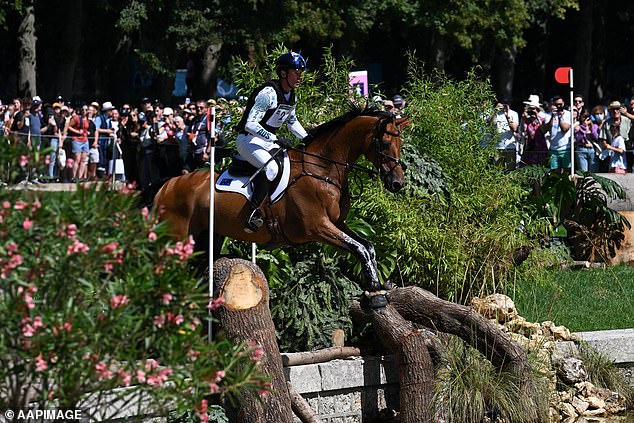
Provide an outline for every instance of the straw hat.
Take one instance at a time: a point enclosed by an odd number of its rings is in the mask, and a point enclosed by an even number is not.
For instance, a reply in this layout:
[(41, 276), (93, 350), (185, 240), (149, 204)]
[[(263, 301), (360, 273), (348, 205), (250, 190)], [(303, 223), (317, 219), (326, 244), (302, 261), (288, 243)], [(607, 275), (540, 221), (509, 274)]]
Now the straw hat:
[(529, 97), (528, 101), (524, 101), (523, 104), (530, 107), (541, 108), (541, 106), (538, 95), (529, 95)]

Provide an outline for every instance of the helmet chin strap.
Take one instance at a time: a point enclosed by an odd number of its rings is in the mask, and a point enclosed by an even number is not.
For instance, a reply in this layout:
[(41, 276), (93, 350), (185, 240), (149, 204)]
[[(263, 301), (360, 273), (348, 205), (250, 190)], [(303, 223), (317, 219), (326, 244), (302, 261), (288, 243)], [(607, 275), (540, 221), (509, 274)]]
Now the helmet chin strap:
[(288, 92), (289, 92), (293, 89), (288, 81), (288, 69), (284, 69), (279, 73), (284, 72), (285, 76), (283, 77), (284, 78), (280, 77), (280, 81), (285, 81), (287, 86), (288, 86)]

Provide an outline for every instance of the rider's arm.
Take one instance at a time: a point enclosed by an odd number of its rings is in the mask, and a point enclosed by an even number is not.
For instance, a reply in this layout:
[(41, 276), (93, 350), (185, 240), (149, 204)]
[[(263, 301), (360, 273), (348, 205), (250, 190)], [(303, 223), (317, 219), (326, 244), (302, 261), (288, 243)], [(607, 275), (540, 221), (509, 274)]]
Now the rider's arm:
[(295, 111), (293, 110), (287, 121), (287, 126), (294, 135), (300, 139), (304, 138), (308, 135), (306, 131), (298, 120), (296, 116)]
[(249, 133), (259, 138), (269, 141), (275, 141), (278, 139), (276, 135), (268, 131), (260, 125), (260, 122), (263, 118), (265, 114), (269, 109), (277, 107), (277, 97), (275, 91), (272, 87), (264, 87), (257, 95), (255, 99), (254, 104), (250, 111), (245, 124), (245, 130)]

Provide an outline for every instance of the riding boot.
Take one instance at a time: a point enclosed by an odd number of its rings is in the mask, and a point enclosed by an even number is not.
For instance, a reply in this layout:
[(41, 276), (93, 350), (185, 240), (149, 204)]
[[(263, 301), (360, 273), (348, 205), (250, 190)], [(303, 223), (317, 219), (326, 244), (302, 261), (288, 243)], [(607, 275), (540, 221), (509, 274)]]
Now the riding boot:
[(264, 223), (262, 214), (260, 210), (260, 206), (268, 195), (272, 182), (268, 180), (268, 179), (264, 173), (259, 173), (253, 181), (253, 194), (251, 199), (250, 210), (245, 225), (244, 231), (248, 233), (255, 233)]

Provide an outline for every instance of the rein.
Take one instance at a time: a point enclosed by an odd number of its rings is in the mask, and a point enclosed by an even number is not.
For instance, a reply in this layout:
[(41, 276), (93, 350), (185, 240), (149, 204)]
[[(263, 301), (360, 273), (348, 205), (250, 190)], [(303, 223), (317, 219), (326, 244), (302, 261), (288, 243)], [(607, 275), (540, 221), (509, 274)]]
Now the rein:
[[(376, 151), (376, 160), (375, 167), (381, 170), (378, 173), (382, 179), (392, 174), (396, 166), (401, 166), (405, 172), (406, 164), (401, 160), (383, 152), (389, 147), (390, 143), (382, 141), (384, 135), (396, 137), (400, 137), (400, 132), (395, 133), (388, 130), (386, 121), (390, 118), (381, 118), (377, 123), (372, 141)], [(329, 177), (306, 171), (304, 156), (309, 156), (314, 157), (329, 163), (341, 166), (345, 169), (356, 170), (362, 171), (372, 177), (378, 174), (374, 168), (362, 166), (355, 163), (350, 163), (338, 161), (318, 154), (306, 152), (305, 150), (292, 147), (288, 147), (289, 150), (294, 150), (299, 152), (303, 155), (301, 160), (302, 168), (301, 174), (289, 182), (288, 186), (284, 191), (288, 190), (292, 186), (303, 176), (308, 176), (325, 182), (333, 185), (348, 196), (352, 197), (347, 188), (342, 187), (337, 181)], [(381, 166), (384, 161), (389, 161), (395, 163), (386, 173)]]

